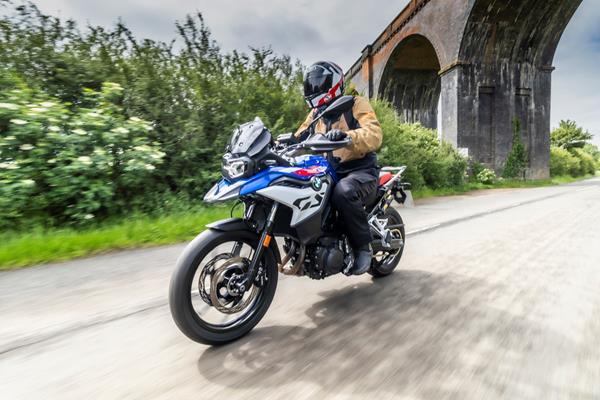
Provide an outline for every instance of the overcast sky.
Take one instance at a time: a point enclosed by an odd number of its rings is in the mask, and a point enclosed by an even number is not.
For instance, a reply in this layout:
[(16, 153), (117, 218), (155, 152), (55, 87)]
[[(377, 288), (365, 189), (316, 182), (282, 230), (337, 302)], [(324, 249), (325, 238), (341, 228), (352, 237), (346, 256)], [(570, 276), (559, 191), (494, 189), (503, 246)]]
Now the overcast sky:
[[(216, 40), (224, 50), (238, 49), (244, 50), (251, 46), (256, 47), (271, 46), (278, 53), (284, 53), (301, 60), (305, 65), (320, 59), (336, 60), (345, 70), (357, 59), (366, 44), (372, 42), (408, 1), (404, 0), (373, 0), (367, 1), (321, 0), (297, 0), (292, 2), (281, 0), (187, 0), (42, 0), (36, 2), (44, 12), (76, 20), (82, 23), (111, 26), (120, 16), (137, 36), (167, 41), (175, 36), (174, 21), (182, 19), (186, 14), (198, 12), (202, 13)], [(573, 119), (596, 135), (595, 142), (600, 144), (600, 76), (598, 72), (600, 59), (600, 0), (585, 0), (568, 27), (559, 46), (554, 64), (557, 68), (553, 76), (552, 126), (556, 126), (561, 119)]]

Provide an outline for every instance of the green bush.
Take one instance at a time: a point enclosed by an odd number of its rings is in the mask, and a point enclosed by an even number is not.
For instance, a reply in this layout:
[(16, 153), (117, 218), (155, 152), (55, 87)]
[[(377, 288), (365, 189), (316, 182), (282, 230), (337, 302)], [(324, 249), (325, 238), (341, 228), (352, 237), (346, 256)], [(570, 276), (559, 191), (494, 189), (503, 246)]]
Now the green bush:
[(528, 162), (527, 155), (522, 141), (521, 134), (520, 120), (515, 118), (513, 122), (513, 133), (512, 146), (507, 158), (502, 175), (505, 178), (525, 178), (525, 173)]
[(580, 127), (573, 121), (561, 121), (559, 127), (552, 131), (551, 136), (551, 146), (550, 171), (552, 176), (569, 175), (576, 177), (596, 173), (600, 166), (600, 150), (594, 145), (587, 142), (593, 138), (591, 134)]
[(387, 102), (375, 99), (372, 103), (382, 127), (384, 138), (382, 147), (379, 153), (379, 161), (381, 165), (389, 165), (393, 166), (402, 165), (408, 166), (404, 179), (411, 183), (415, 189), (424, 187), (437, 188), (459, 186), (464, 183), (467, 161), (449, 144), (440, 142), (435, 131), (424, 127), (419, 124), (402, 124), (392, 106)]
[(479, 183), (486, 184), (486, 185), (493, 184), (496, 180), (497, 178), (495, 172), (487, 168), (483, 168), (485, 169), (480, 170), (477, 175), (477, 180)]
[(596, 161), (593, 156), (584, 150), (579, 148), (574, 148), (576, 149), (571, 150), (575, 157), (579, 159), (580, 168), (579, 173), (580, 176), (583, 175), (595, 174), (597, 167)]
[(551, 146), (550, 153), (550, 172), (551, 176), (558, 176), (571, 175), (572, 171), (579, 171), (579, 163), (577, 159), (567, 150), (560, 147)]
[(124, 211), (139, 194), (154, 189), (153, 178), (164, 156), (159, 147), (147, 138), (152, 128), (148, 122), (134, 117), (126, 118), (119, 103), (123, 90), (118, 84), (106, 83), (99, 92), (86, 90), (82, 98), (87, 107), (69, 109), (68, 105), (42, 93), (28, 88), (19, 80), (3, 72), (0, 85), (0, 227), (14, 227), (20, 224), (42, 222), (46, 224), (80, 223)]

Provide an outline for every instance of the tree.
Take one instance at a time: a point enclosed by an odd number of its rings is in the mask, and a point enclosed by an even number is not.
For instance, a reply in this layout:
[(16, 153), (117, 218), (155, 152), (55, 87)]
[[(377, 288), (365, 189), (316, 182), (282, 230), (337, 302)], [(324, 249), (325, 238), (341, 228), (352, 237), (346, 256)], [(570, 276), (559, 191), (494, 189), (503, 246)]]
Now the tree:
[(551, 145), (569, 150), (573, 148), (583, 148), (587, 142), (591, 140), (593, 136), (590, 132), (584, 131), (582, 127), (579, 127), (575, 121), (567, 120), (561, 120), (558, 128), (552, 131), (551, 136)]

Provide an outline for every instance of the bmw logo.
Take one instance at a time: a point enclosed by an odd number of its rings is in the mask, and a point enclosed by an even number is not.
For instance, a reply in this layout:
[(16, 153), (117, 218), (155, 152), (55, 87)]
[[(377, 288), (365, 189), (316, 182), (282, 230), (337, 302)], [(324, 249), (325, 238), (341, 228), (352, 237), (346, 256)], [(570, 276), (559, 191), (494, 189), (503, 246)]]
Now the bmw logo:
[(320, 178), (315, 176), (313, 176), (310, 181), (313, 189), (316, 191), (319, 191), (322, 187), (322, 182)]

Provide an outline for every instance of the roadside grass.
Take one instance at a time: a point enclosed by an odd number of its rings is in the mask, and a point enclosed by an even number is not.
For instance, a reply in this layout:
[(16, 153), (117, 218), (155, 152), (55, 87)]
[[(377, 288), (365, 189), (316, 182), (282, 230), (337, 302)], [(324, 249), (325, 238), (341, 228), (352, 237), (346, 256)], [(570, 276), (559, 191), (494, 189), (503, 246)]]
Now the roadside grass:
[(95, 227), (84, 229), (65, 228), (44, 230), (38, 229), (28, 232), (10, 232), (0, 234), (0, 270), (12, 269), (55, 261), (62, 261), (101, 253), (113, 250), (144, 247), (175, 243), (188, 240), (194, 237), (204, 229), (205, 225), (219, 219), (228, 218), (230, 214), (230, 208), (216, 207), (183, 212), (157, 217), (134, 215), (127, 219), (116, 222), (107, 222)]
[[(81, 229), (68, 228), (56, 229), (34, 229), (27, 232), (10, 232), (0, 233), (0, 271), (14, 269), (51, 262), (62, 261), (103, 253), (114, 250), (146, 247), (169, 244), (190, 240), (203, 230), (206, 225), (216, 220), (230, 217), (230, 206), (203, 208), (178, 212), (156, 217), (135, 214), (124, 220), (108, 221), (97, 226)], [(584, 177), (573, 178), (569, 176), (537, 181), (504, 180), (490, 185), (470, 183), (457, 188), (435, 189), (421, 189), (413, 192), (413, 198), (418, 199), (430, 197), (457, 195), (476, 190), (504, 188), (521, 188), (549, 186), (574, 182), (594, 177), (589, 175)]]
[(432, 197), (459, 195), (478, 190), (495, 189), (520, 188), (526, 188), (545, 187), (571, 183), (592, 178), (597, 175), (588, 175), (579, 177), (561, 176), (543, 180), (506, 180), (498, 181), (492, 184), (473, 183), (471, 182), (459, 187), (434, 189), (426, 188), (416, 190), (412, 192), (414, 199), (422, 199)]

